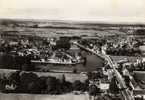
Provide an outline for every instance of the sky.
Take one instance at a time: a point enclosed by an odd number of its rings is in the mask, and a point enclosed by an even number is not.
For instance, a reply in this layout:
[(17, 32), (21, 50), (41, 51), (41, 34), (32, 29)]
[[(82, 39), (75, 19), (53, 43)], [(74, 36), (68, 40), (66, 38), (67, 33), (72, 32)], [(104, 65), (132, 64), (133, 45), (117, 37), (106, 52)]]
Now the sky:
[(57, 20), (65, 20), (84, 21), (91, 21), (106, 22), (125, 23), (145, 23), (145, 0), (0, 0), (0, 18), (13, 18), (34, 19), (38, 19)]

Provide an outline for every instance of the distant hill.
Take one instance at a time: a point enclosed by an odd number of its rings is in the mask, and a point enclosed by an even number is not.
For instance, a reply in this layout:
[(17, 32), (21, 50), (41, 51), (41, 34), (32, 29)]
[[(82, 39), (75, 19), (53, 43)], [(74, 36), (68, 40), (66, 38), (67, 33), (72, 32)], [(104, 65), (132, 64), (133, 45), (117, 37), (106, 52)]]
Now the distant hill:
[(145, 24), (118, 24), (106, 23), (88, 22), (69, 21), (59, 20), (43, 20), (25, 19), (0, 19), (0, 30), (2, 34), (4, 30), (5, 31), (18, 31), (19, 34), (31, 34), (43, 37), (48, 37), (51, 35), (57, 36), (60, 35), (68, 35), (79, 36), (83, 35), (92, 36), (96, 36), (112, 34), (116, 34), (123, 35), (132, 33), (136, 32), (136, 33), (134, 34), (138, 34), (137, 31), (136, 30), (141, 30), (141, 31), (139, 31), (139, 34), (142, 34), (140, 33), (144, 34), (144, 31), (142, 33), (142, 30), (143, 30), (145, 30)]
[(145, 24), (136, 24), (138, 23), (132, 24), (118, 24), (120, 23), (116, 24), (109, 23), (91, 22), (85, 22), (81, 21), (81, 22), (76, 21), (72, 21), (58, 20), (42, 20), (26, 19), (0, 19), (0, 25), (8, 25), (10, 24), (16, 26), (22, 26), (22, 25), (34, 27), (38, 27), (51, 28), (69, 28), (73, 29), (74, 27), (74, 29), (78, 28), (89, 29), (94, 29), (100, 27), (109, 27), (107, 28), (112, 27), (136, 27), (145, 28)]

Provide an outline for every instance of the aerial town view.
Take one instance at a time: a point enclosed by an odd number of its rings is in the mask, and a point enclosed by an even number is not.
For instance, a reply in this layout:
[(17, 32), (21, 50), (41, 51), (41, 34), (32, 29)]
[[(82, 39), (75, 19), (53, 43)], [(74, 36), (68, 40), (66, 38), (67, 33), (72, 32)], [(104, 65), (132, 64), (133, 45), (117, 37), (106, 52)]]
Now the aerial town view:
[(31, 95), (35, 95), (37, 99), (35, 100), (46, 100), (45, 97), (49, 100), (79, 100), (79, 98), (83, 100), (145, 100), (144, 94), (145, 94), (145, 36), (145, 26), (140, 24), (133, 25), (111, 24), (80, 23), (76, 22), (56, 21), (16, 20), (4, 19), (0, 21), (0, 90), (1, 94), (0, 98), (6, 97), (12, 100), (16, 100), (14, 97), (21, 95), (21, 96), (26, 95), (32, 99)]
[(145, 100), (145, 0), (0, 0), (0, 100)]

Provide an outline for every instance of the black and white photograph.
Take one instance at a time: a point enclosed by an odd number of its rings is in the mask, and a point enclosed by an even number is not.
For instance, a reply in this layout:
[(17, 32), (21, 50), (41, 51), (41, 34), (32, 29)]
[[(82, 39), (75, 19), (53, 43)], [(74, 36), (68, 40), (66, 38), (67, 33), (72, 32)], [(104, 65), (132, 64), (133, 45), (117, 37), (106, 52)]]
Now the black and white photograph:
[(0, 100), (145, 100), (145, 0), (0, 0)]

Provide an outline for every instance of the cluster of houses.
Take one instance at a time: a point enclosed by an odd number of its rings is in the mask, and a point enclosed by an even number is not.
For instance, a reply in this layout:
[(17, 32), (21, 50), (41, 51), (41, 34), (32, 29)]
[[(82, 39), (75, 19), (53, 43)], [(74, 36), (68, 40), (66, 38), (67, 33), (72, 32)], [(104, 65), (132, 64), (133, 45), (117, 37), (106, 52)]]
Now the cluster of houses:
[[(125, 39), (123, 38), (119, 39), (118, 42), (110, 41), (105, 38), (101, 37), (92, 37), (84, 36), (80, 37), (70, 36), (52, 37), (46, 38), (32, 35), (28, 35), (24, 34), (25, 35), (13, 34), (18, 32), (5, 32), (1, 34), (0, 51), (0, 65), (5, 67), (4, 68), (21, 70), (30, 71), (35, 71), (35, 65), (40, 64), (68, 65), (66, 66), (81, 64), (85, 65), (87, 59), (80, 48), (73, 44), (74, 41), (82, 45), (87, 49), (91, 50), (99, 54), (103, 53), (104, 54), (120, 56), (142, 56), (142, 49), (145, 41), (139, 41), (138, 39), (130, 38), (131, 37)], [(7, 90), (13, 90), (10, 92), (16, 92), (16, 91), (24, 93), (47, 93), (58, 94), (64, 92), (69, 92), (73, 90), (80, 91), (88, 91), (91, 96), (96, 96), (98, 92), (99, 96), (102, 92), (107, 93), (110, 88), (116, 84), (116, 78), (109, 75), (109, 71), (113, 70), (110, 68), (106, 70), (102, 68), (102, 70), (97, 70), (93, 72), (87, 73), (88, 80), (84, 84), (79, 81), (72, 83), (65, 81), (65, 77), (63, 75), (63, 79), (59, 80), (53, 77), (39, 77), (33, 73), (27, 73), (19, 71), (14, 73), (14, 76), (10, 77), (10, 79), (0, 78), (0, 85)], [(129, 89), (133, 89), (135, 85), (137, 80), (134, 76), (129, 74), (135, 71), (145, 71), (145, 63), (144, 59), (137, 58), (136, 62), (131, 63), (127, 61), (123, 62), (118, 62), (118, 67), (117, 69), (124, 78), (126, 84)], [(110, 89), (109, 93), (115, 94), (115, 91), (118, 95), (120, 90), (116, 85), (114, 90)], [(128, 80), (130, 77), (135, 79), (133, 86), (129, 83), (133, 81)], [(104, 84), (101, 88), (101, 83), (102, 79), (104, 82)], [(45, 82), (45, 86), (41, 86), (41, 82)], [(55, 86), (50, 86), (55, 82)], [(26, 84), (22, 84), (21, 81), (23, 82)], [(105, 84), (106, 87), (102, 88)], [(107, 79), (110, 82), (106, 82)], [(101, 91), (104, 89), (106, 91)], [(74, 73), (76, 73), (75, 71), (74, 69)], [(23, 88), (28, 87), (25, 89)]]

